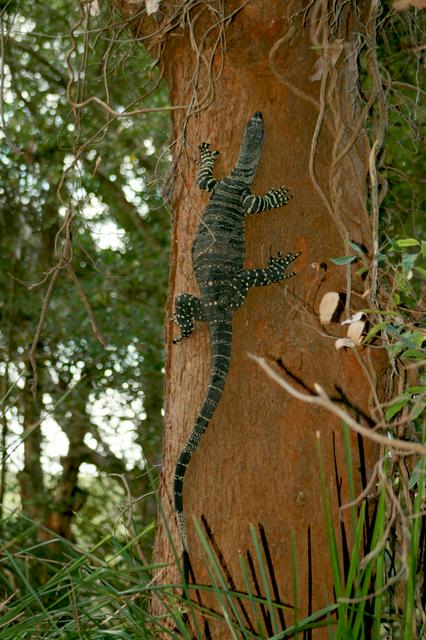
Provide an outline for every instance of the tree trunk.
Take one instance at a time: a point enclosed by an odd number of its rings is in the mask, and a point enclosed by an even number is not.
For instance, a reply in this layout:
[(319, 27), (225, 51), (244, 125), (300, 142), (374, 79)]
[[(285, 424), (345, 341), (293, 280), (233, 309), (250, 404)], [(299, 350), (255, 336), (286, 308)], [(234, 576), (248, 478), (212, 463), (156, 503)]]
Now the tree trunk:
[(23, 468), (18, 474), (23, 511), (32, 519), (37, 522), (43, 522), (49, 503), (45, 486), (41, 462), (42, 444), (42, 437), (40, 429), (41, 414), (40, 409), (40, 397), (38, 393), (35, 398), (31, 388), (32, 371), (27, 367), (25, 371), (25, 385), (20, 395), (23, 420), (24, 452), (24, 463)]
[[(302, 251), (295, 268), (298, 273), (293, 280), (250, 291), (244, 304), (234, 315), (231, 368), (221, 400), (207, 431), (188, 466), (184, 488), (184, 507), (191, 559), (197, 583), (210, 583), (191, 517), (204, 521), (205, 531), (223, 555), (223, 564), (237, 589), (246, 590), (237, 554), (254, 554), (249, 525), (259, 526), (270, 557), (282, 602), (293, 604), (291, 535), (294, 530), (298, 573), (300, 618), (333, 601), (333, 587), (319, 477), (316, 439), (320, 439), (326, 482), (330, 490), (336, 527), (340, 527), (337, 507), (349, 500), (342, 427), (338, 419), (290, 396), (273, 384), (247, 355), (252, 352), (280, 365), (283, 376), (298, 390), (313, 391), (315, 382), (367, 424), (374, 405), (371, 390), (381, 364), (373, 361), (371, 349), (335, 349), (335, 339), (347, 333), (339, 321), (322, 328), (319, 318), (319, 305), (326, 292), (337, 292), (344, 304), (346, 317), (366, 305), (364, 294), (370, 284), (357, 276), (354, 266), (336, 266), (331, 259), (349, 254), (349, 240), (371, 257), (374, 229), (365, 207), (369, 149), (360, 108), (356, 50), (358, 34), (365, 28), (350, 3), (311, 2), (304, 12), (305, 3), (254, 0), (248, 3), (230, 2), (212, 2), (187, 3), (174, 17), (164, 1), (154, 22), (146, 19), (139, 23), (139, 34), (152, 35), (151, 46), (161, 41), (160, 58), (169, 85), (171, 105), (190, 105), (172, 112), (176, 172), (173, 201), (174, 222), (167, 332), (168, 344), (162, 497), (164, 511), (180, 548), (175, 526), (172, 491), (174, 468), (180, 452), (193, 427), (206, 387), (210, 366), (207, 327), (199, 322), (193, 335), (180, 345), (170, 345), (175, 331), (171, 318), (175, 296), (186, 291), (198, 295), (191, 264), (191, 245), (208, 198), (195, 184), (199, 143), (205, 141), (221, 152), (214, 174), (221, 177), (233, 169), (245, 124), (255, 110), (264, 112), (265, 143), (253, 190), (258, 195), (283, 184), (290, 186), (295, 197), (287, 207), (246, 219), (246, 267), (262, 267), (279, 251)], [(352, 440), (352, 463), (357, 491), (366, 485), (376, 459), (375, 446), (354, 436)], [(156, 544), (156, 560), (170, 563), (164, 582), (178, 579), (165, 527), (160, 523)], [(344, 518), (340, 543), (343, 563), (350, 535)], [(229, 629), (219, 624), (211, 631), (214, 638), (229, 638)], [(214, 601), (203, 598), (214, 609)]]

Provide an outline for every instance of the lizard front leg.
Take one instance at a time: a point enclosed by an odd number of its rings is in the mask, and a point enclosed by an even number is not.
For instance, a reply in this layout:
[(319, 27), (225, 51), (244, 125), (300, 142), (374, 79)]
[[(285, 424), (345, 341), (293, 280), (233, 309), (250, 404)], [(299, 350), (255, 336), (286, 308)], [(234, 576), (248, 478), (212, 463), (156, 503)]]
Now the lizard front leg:
[(200, 143), (199, 148), (201, 157), (200, 162), (200, 167), (196, 179), (198, 186), (203, 190), (212, 191), (217, 181), (212, 177), (214, 162), (219, 153), (220, 152), (210, 150), (210, 143)]
[(190, 294), (182, 294), (176, 298), (175, 305), (175, 312), (173, 316), (174, 321), (177, 323), (181, 330), (181, 335), (173, 340), (174, 345), (178, 343), (191, 334), (194, 328), (195, 320), (205, 320), (204, 308), (200, 299)]
[(272, 188), (263, 196), (257, 196), (250, 193), (246, 194), (243, 198), (243, 204), (246, 214), (259, 213), (286, 205), (292, 196), (286, 187), (283, 186), (277, 189)]

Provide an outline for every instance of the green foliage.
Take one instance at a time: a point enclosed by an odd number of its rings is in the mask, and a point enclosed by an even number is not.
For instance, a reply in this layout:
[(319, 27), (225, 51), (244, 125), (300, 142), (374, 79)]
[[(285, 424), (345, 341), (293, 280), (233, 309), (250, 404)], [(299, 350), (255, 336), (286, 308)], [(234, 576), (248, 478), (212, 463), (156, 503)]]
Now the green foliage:
[[(272, 579), (273, 569), (265, 552), (262, 530), (251, 526), (251, 545), (257, 568), (256, 591), (253, 585), (253, 569), (241, 553), (239, 560), (245, 590), (237, 590), (225, 568), (221, 557), (201, 523), (195, 524), (210, 584), (191, 585), (182, 591), (182, 585), (165, 584), (160, 581), (162, 565), (151, 564), (144, 559), (143, 551), (150, 534), (149, 526), (126, 540), (124, 532), (112, 534), (107, 522), (97, 526), (87, 522), (93, 529), (90, 537), (97, 542), (84, 549), (56, 535), (49, 540), (48, 530), (43, 531), (45, 539), (41, 544), (37, 525), (24, 516), (9, 515), (1, 524), (8, 540), (1, 551), (0, 593), (5, 602), (0, 623), (0, 638), (85, 638), (89, 639), (114, 637), (152, 640), (162, 633), (171, 638), (206, 638), (206, 625), (218, 624), (229, 633), (229, 637), (259, 640), (303, 637), (304, 632), (325, 627), (333, 640), (363, 640), (389, 637), (408, 640), (422, 637), (421, 618), (419, 611), (419, 579), (417, 570), (419, 555), (424, 489), (419, 488), (412, 513), (413, 529), (406, 558), (394, 565), (391, 539), (386, 534), (388, 518), (386, 473), (375, 500), (354, 501), (341, 513), (351, 530), (348, 565), (344, 568), (337, 544), (339, 523), (335, 525), (331, 516), (329, 491), (322, 468), (320, 448), (318, 448), (324, 512), (328, 545), (322, 552), (329, 555), (333, 570), (335, 602), (309, 615), (304, 615), (298, 604), (303, 598), (299, 591), (293, 538), (293, 581), (294, 595), (291, 606), (280, 601), (279, 588)], [(354, 497), (349, 429), (344, 426), (345, 450), (350, 495)], [(403, 599), (398, 593), (397, 582), (404, 573), (406, 586)], [(29, 579), (30, 567), (36, 567), (40, 580)], [(161, 604), (161, 609), (149, 607), (152, 599)]]
[[(295, 546), (288, 550), (293, 562), (293, 608), (276, 600), (260, 532), (251, 528), (252, 549), (259, 571), (259, 594), (255, 591), (248, 559), (239, 557), (245, 593), (230, 585), (221, 561), (201, 525), (196, 525), (211, 584), (188, 588), (189, 601), (180, 597), (180, 585), (159, 584), (162, 570), (143, 559), (151, 547), (155, 505), (142, 500), (117, 519), (117, 506), (152, 488), (141, 474), (145, 457), (156, 463), (160, 457), (163, 350), (162, 327), (166, 290), (170, 219), (159, 192), (169, 168), (167, 151), (168, 119), (161, 110), (129, 116), (125, 112), (166, 107), (168, 95), (150, 58), (103, 1), (95, 14), (82, 2), (80, 16), (73, 1), (33, 2), (1, 2), (4, 57), (2, 146), (0, 150), (0, 359), (2, 448), (1, 503), (7, 489), (16, 496), (16, 478), (25, 509), (35, 514), (33, 519), (17, 511), (0, 521), (2, 536), (0, 590), (4, 602), (0, 624), (0, 638), (155, 638), (162, 632), (172, 638), (190, 638), (189, 620), (199, 639), (204, 637), (198, 613), (226, 625), (231, 638), (293, 638), (315, 628), (326, 627), (332, 639), (403, 638), (424, 637), (426, 628), (420, 612), (425, 466), (421, 459), (407, 469), (386, 454), (379, 490), (372, 499), (375, 517), (368, 542), (363, 538), (370, 502), (363, 500), (348, 509), (352, 536), (348, 567), (342, 566), (326, 483), (322, 474), (323, 501), (336, 601), (307, 617), (300, 611)], [(377, 308), (366, 310), (371, 326), (363, 343), (387, 349), (395, 378), (402, 381), (383, 410), (387, 433), (425, 443), (423, 416), (426, 405), (424, 302), (425, 257), (424, 178), (426, 166), (419, 133), (425, 122), (421, 84), (421, 36), (425, 26), (425, 14), (387, 12), (378, 31), (377, 53), (386, 99), (387, 128), (378, 168), (381, 184), (379, 278)], [(33, 398), (28, 356), (49, 286), (56, 272), (57, 278), (37, 344), (38, 389)], [(68, 454), (41, 464), (50, 436), (46, 437), (49, 415), (70, 443)], [(51, 515), (74, 519), (67, 539), (43, 525)], [(338, 266), (363, 261), (363, 251), (352, 242), (350, 255), (333, 259)], [(140, 454), (135, 460), (110, 433), (132, 433), (128, 441)], [(396, 504), (404, 519), (399, 530), (390, 535), (389, 521)], [(346, 434), (346, 458), (351, 499), (355, 500), (349, 442)], [(214, 596), (216, 608), (206, 608), (196, 594)], [(148, 604), (152, 598), (161, 600), (163, 613), (151, 613)], [(362, 91), (371, 92), (372, 81), (365, 66)], [(372, 107), (368, 127), (374, 134), (378, 115)], [(85, 462), (96, 468), (98, 476), (81, 473)], [(285, 629), (283, 615), (293, 620)]]
[(424, 187), (424, 177), (426, 173), (426, 158), (422, 150), (422, 130), (426, 122), (426, 113), (424, 103), (424, 67), (422, 67), (422, 47), (426, 25), (426, 17), (424, 11), (404, 11), (396, 14), (388, 3), (384, 4), (384, 20), (378, 31), (377, 53), (386, 98), (387, 124), (384, 149), (380, 170), (382, 180), (386, 180), (387, 190), (381, 211), (380, 222), (382, 234), (405, 238), (409, 237), (420, 238), (424, 237), (426, 229), (426, 219), (418, 213), (425, 210), (426, 198)]
[[(98, 543), (85, 551), (58, 537), (43, 543), (32, 543), (35, 526), (21, 517), (19, 525), (22, 531), (12, 539), (2, 554), (1, 593), (8, 598), (8, 604), (2, 615), (0, 623), (0, 637), (5, 638), (105, 638), (109, 637), (132, 638), (154, 637), (148, 631), (147, 599), (152, 593), (151, 573), (154, 566), (141, 563), (138, 556), (138, 547), (143, 539), (150, 534), (149, 528), (143, 529), (130, 543), (124, 544), (122, 540), (108, 533), (104, 534), (99, 529), (95, 533)], [(36, 566), (39, 574), (43, 576), (43, 583), (37, 585), (28, 575), (28, 566)]]
[(383, 272), (386, 276), (382, 287), (383, 297), (386, 305), (382, 312), (376, 310), (372, 317), (379, 318), (371, 327), (364, 341), (366, 345), (372, 343), (380, 333), (394, 366), (418, 368), (416, 384), (413, 384), (413, 376), (406, 376), (403, 392), (399, 391), (388, 403), (385, 412), (385, 419), (390, 423), (395, 417), (399, 420), (404, 415), (407, 421), (413, 424), (420, 440), (422, 433), (422, 417), (426, 404), (426, 379), (422, 366), (426, 355), (425, 342), (425, 322), (423, 294), (425, 279), (421, 264), (426, 256), (424, 243), (413, 238), (404, 238), (388, 242), (387, 252), (382, 254), (381, 264)]
[[(424, 101), (424, 68), (422, 64), (422, 44), (426, 27), (426, 17), (423, 11), (403, 11), (396, 14), (388, 3), (384, 3), (382, 10), (382, 20), (377, 31), (377, 58), (384, 101), (384, 112), (381, 116), (373, 110), (367, 122), (371, 136), (380, 126), (385, 128), (382, 152), (377, 167), (381, 187), (379, 228), (381, 245), (378, 257), (380, 272), (380, 308), (367, 337), (367, 343), (380, 332), (383, 337), (392, 360), (399, 359), (403, 362), (410, 360), (418, 362), (424, 358), (424, 292), (426, 272), (425, 265), (426, 251), (425, 246), (426, 218), (423, 213), (426, 207), (424, 180), (426, 172), (426, 157), (422, 148), (422, 131), (426, 122), (426, 111)], [(368, 66), (363, 71), (365, 82), (369, 79)]]
[[(148, 564), (140, 559), (140, 544), (150, 533), (148, 527), (127, 543), (115, 536), (97, 529), (92, 536), (97, 538), (97, 544), (84, 550), (57, 536), (51, 541), (37, 544), (37, 526), (21, 516), (18, 521), (13, 517), (11, 527), (16, 533), (2, 551), (0, 592), (6, 601), (0, 622), (0, 637), (5, 640), (18, 638), (85, 638), (90, 639), (114, 637), (137, 639), (155, 639), (161, 632), (172, 638), (191, 638), (189, 619), (200, 640), (205, 638), (198, 615), (205, 614), (210, 621), (222, 622), (230, 631), (231, 637), (266, 638), (262, 618), (257, 619), (258, 633), (248, 630), (241, 612), (248, 603), (258, 612), (265, 607), (276, 621), (277, 633), (270, 637), (276, 639), (292, 637), (295, 632), (333, 624), (332, 614), (337, 606), (333, 604), (289, 627), (284, 631), (278, 631), (279, 612), (284, 607), (274, 602), (268, 590), (265, 598), (251, 593), (243, 594), (228, 587), (219, 563), (202, 530), (198, 527), (201, 543), (206, 553), (211, 585), (192, 586), (188, 594), (189, 600), (178, 595), (182, 585), (157, 584), (152, 573), (161, 575), (162, 565)], [(217, 600), (217, 606), (212, 609), (204, 606), (199, 598), (192, 600), (196, 590), (203, 594), (212, 594)], [(263, 559), (257, 534), (253, 531), (252, 536), (262, 571), (266, 577), (268, 569)], [(29, 581), (28, 566), (35, 566), (43, 577), (42, 584)], [(148, 605), (152, 597), (162, 605), (163, 613), (153, 613)], [(9, 518), (3, 522), (3, 529), (8, 526)]]
[[(71, 467), (89, 463), (102, 473), (127, 473), (129, 482), (135, 482), (147, 459), (156, 464), (161, 454), (163, 363), (163, 312), (166, 296), (169, 241), (169, 216), (160, 192), (170, 165), (166, 148), (169, 125), (167, 116), (160, 108), (167, 105), (167, 92), (150, 57), (124, 33), (106, 3), (99, 3), (97, 14), (81, 4), (81, 16), (73, 0), (33, 3), (26, 1), (7, 4), (1, 18), (4, 37), (3, 128), (0, 158), (0, 353), (1, 395), (12, 389), (3, 406), (3, 444), (7, 447), (25, 432), (25, 468), (18, 476), (23, 494), (23, 473), (33, 478), (33, 498), (55, 509), (64, 491), (76, 491), (70, 486), (72, 469), (61, 477), (58, 465)], [(28, 425), (42, 421), (47, 412), (71, 443), (66, 463), (57, 454), (41, 468), (38, 450), (46, 447), (42, 429), (28, 435)], [(29, 392), (35, 372), (28, 365), (28, 352), (41, 317), (42, 323), (36, 353), (38, 383), (36, 411)], [(137, 108), (160, 109), (140, 117), (117, 117), (89, 99), (93, 96), (106, 102), (115, 113)], [(12, 480), (13, 466), (23, 454), (15, 445), (13, 457), (3, 455), (2, 466)], [(139, 451), (137, 460), (114, 442), (113, 432)], [(58, 272), (45, 317), (41, 311), (50, 284)], [(57, 483), (43, 477), (55, 464)], [(6, 489), (7, 475), (2, 476), (2, 500)], [(83, 108), (72, 105), (90, 100)], [(57, 268), (66, 250), (66, 262)], [(148, 488), (139, 482), (138, 491)], [(71, 257), (72, 271), (66, 266)]]

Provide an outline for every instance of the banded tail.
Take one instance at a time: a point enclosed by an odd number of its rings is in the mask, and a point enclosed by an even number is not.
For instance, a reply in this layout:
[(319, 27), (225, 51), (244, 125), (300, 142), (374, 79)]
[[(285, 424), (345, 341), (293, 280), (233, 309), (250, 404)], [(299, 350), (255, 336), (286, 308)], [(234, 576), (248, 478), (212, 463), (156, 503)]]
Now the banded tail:
[(188, 439), (176, 465), (174, 481), (174, 504), (178, 523), (179, 533), (183, 549), (183, 569), (185, 582), (188, 582), (190, 565), (188, 551), (188, 547), (183, 510), (183, 483), (187, 466), (203, 435), (206, 430), (221, 397), (229, 369), (232, 345), (232, 322), (230, 318), (222, 320), (214, 320), (209, 322), (211, 358), (211, 373), (205, 397), (192, 432)]

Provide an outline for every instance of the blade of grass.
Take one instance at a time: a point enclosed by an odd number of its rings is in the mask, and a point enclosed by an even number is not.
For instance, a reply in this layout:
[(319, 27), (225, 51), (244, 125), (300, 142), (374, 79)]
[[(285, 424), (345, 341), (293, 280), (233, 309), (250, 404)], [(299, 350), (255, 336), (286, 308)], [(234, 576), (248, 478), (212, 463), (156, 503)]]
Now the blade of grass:
[(253, 620), (255, 621), (258, 634), (261, 635), (262, 631), (262, 621), (259, 615), (259, 610), (255, 599), (253, 594), (251, 582), (243, 555), (240, 552), (239, 557), (239, 562), (244, 581), (246, 588), (248, 598), (250, 602), (253, 614)]
[(280, 631), (278, 624), (277, 615), (277, 611), (272, 600), (270, 587), (266, 572), (265, 564), (264, 563), (256, 529), (252, 524), (250, 527), (250, 533), (258, 564), (260, 574), (262, 581), (270, 617), (274, 634), (276, 634)]
[[(293, 625), (297, 630), (298, 624), (298, 586), (297, 563), (296, 546), (294, 529), (292, 527), (291, 532), (291, 565), (292, 569), (293, 589), (293, 596), (294, 614)], [(295, 631), (295, 640), (299, 640), (299, 633)]]
[(32, 586), (27, 576), (22, 569), (20, 564), (11, 554), (7, 552), (6, 555), (11, 567), (13, 568), (17, 576), (19, 576), (28, 592), (28, 594), (20, 606), (18, 601), (19, 608), (22, 612), (25, 608), (31, 616), (34, 612), (30, 608), (31, 603), (35, 603), (38, 607), (46, 616), (53, 628), (57, 629), (56, 623), (45, 606), (42, 601), (42, 590), (36, 591)]
[[(198, 537), (202, 545), (208, 561), (206, 565), (209, 575), (214, 587), (216, 595), (224, 613), (224, 618), (231, 632), (234, 633), (234, 627), (238, 629), (244, 638), (254, 637), (247, 629), (242, 619), (238, 608), (234, 602), (235, 592), (230, 592), (223, 576), (221, 568), (217, 560), (215, 553), (202, 528), (199, 522), (194, 517), (194, 523)], [(238, 625), (233, 622), (227, 607), (228, 603), (234, 617), (237, 621)]]
[(345, 457), (347, 473), (349, 497), (351, 504), (350, 510), (351, 516), (351, 530), (353, 539), (356, 539), (356, 529), (357, 509), (355, 504), (355, 491), (353, 479), (353, 470), (349, 426), (344, 421), (343, 426), (343, 433)]
[(408, 560), (408, 570), (404, 611), (404, 640), (412, 640), (415, 636), (415, 622), (417, 571), (419, 545), (422, 525), (422, 519), (419, 514), (421, 513), (422, 507), (424, 488), (424, 482), (422, 479), (417, 486), (417, 493), (414, 500), (413, 511), (414, 517), (412, 521), (411, 543)]
[(339, 599), (343, 594), (342, 581), (339, 557), (334, 527), (332, 521), (329, 504), (330, 500), (326, 486), (325, 477), (320, 444), (320, 435), (317, 431), (317, 453), (319, 464), (320, 477), (323, 506), (326, 524), (326, 531), (328, 547), (330, 557), (333, 579), (334, 590), (338, 604), (338, 609), (336, 637), (350, 637), (345, 635), (348, 631), (346, 614), (344, 605), (339, 603)]
[[(363, 530), (365, 519), (366, 504), (364, 500), (361, 506), (360, 512), (357, 520), (355, 534), (354, 544), (351, 555), (351, 559), (348, 573), (346, 581), (346, 589), (345, 587), (346, 598), (357, 598), (359, 593), (359, 587), (361, 579), (360, 574), (360, 553), (363, 541)], [(348, 628), (352, 630), (356, 614), (356, 604), (352, 608), (349, 604), (348, 609)]]
[[(374, 589), (376, 593), (374, 600), (374, 611), (372, 633), (373, 637), (380, 637), (380, 631), (382, 619), (382, 611), (383, 595), (382, 591), (384, 583), (385, 559), (384, 557), (385, 549), (381, 549), (376, 558), (375, 579)], [(385, 501), (384, 496), (379, 503), (376, 514), (377, 532), (377, 541), (383, 538), (386, 524), (385, 520), (386, 516)]]
[[(360, 601), (357, 605), (355, 619), (353, 623), (353, 629), (354, 637), (362, 637), (360, 632), (364, 629), (365, 623), (365, 609), (367, 602), (367, 597), (371, 588), (373, 573), (376, 567), (376, 560), (377, 556), (373, 556), (362, 572), (360, 588), (356, 596)], [(386, 488), (382, 486), (378, 502), (371, 541), (370, 549), (373, 551), (381, 539), (381, 534), (384, 530), (386, 514)], [(380, 555), (384, 553), (384, 547), (379, 551)]]
[[(283, 638), (292, 637), (296, 632), (300, 632), (311, 629), (315, 629), (327, 626), (335, 625), (335, 617), (327, 617), (332, 613), (338, 610), (338, 604), (331, 604), (305, 618), (298, 623), (298, 628), (293, 625), (275, 635), (268, 638), (268, 640), (280, 640)], [(325, 616), (326, 620), (322, 620)]]

